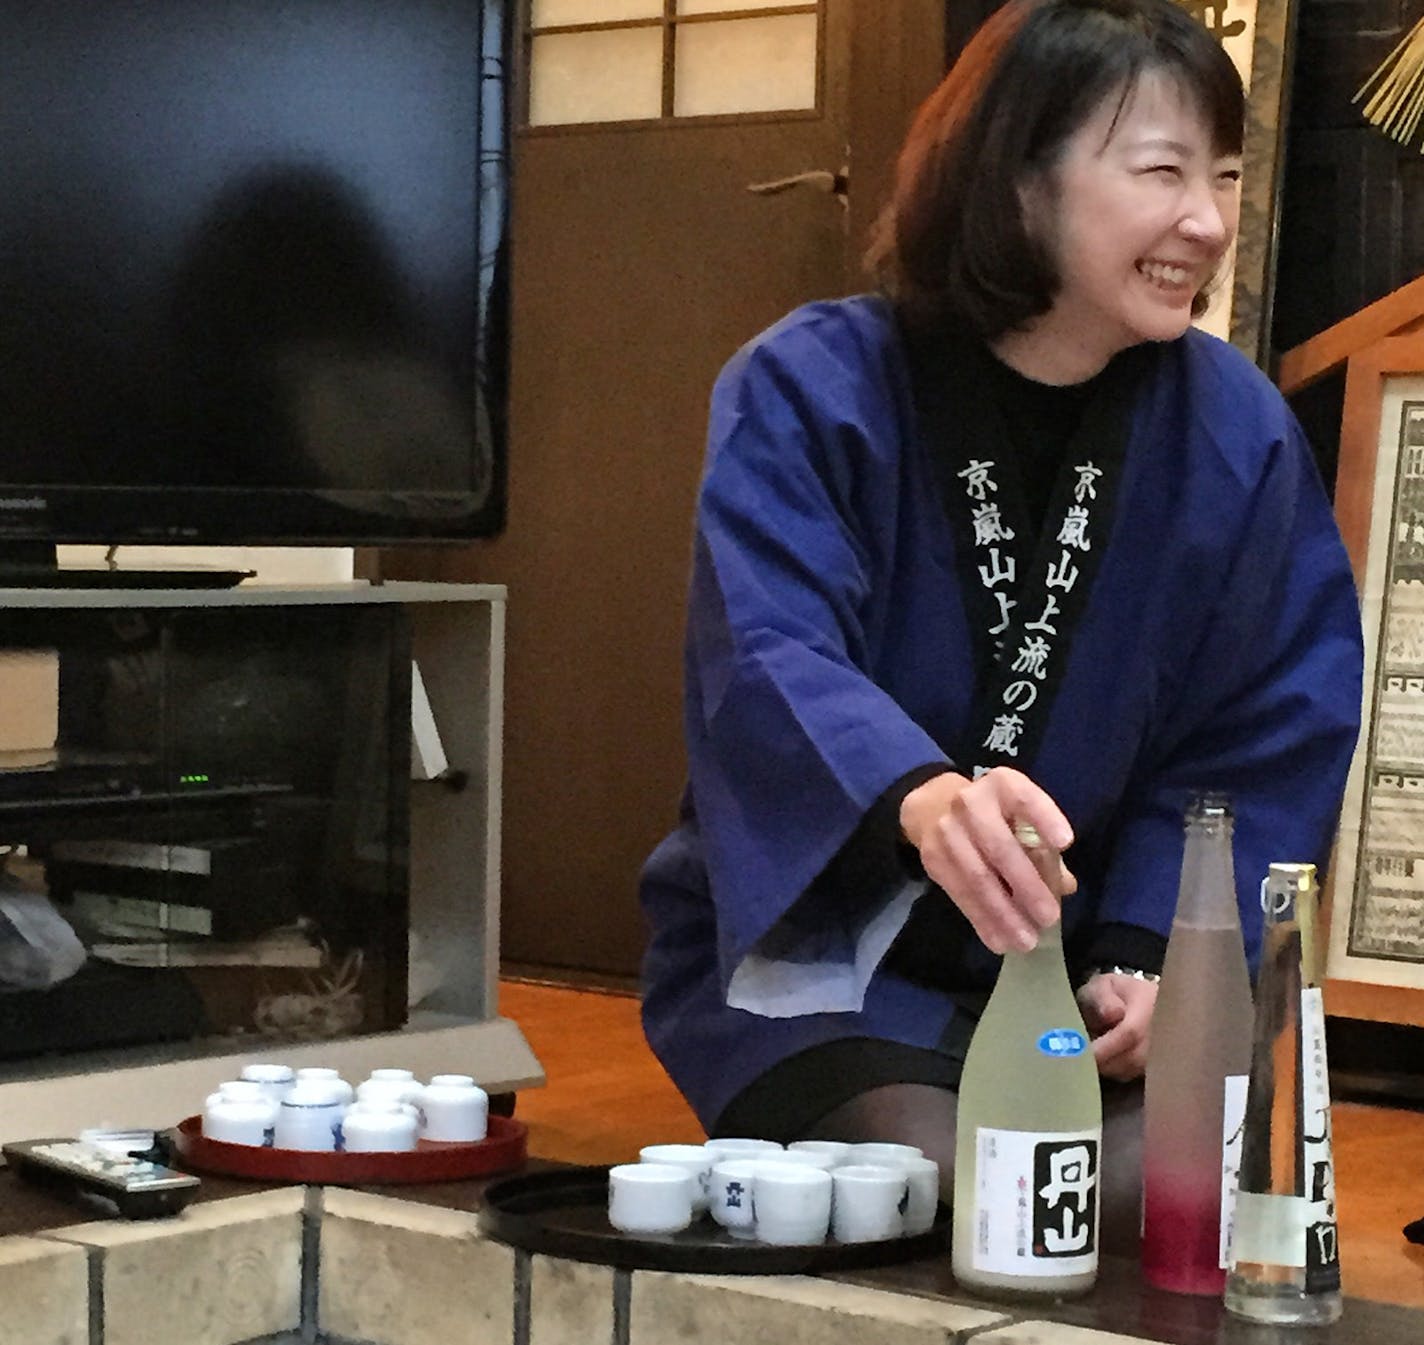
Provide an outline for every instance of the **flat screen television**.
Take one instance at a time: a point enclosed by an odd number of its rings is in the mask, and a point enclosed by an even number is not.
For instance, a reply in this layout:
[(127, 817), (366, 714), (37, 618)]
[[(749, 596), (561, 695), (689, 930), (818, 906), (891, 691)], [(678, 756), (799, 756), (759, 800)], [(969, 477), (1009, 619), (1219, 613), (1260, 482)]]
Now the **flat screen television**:
[(38, 543), (375, 544), (472, 538), (496, 533), (504, 523), (504, 254), (502, 6), (492, 0), (0, 0), (0, 550)]

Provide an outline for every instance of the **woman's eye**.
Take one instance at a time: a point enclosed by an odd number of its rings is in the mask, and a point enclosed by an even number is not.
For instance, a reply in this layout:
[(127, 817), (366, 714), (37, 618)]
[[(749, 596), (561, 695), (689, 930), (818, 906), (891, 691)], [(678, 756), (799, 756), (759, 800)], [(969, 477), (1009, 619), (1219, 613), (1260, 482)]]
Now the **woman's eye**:
[(1148, 171), (1153, 174), (1157, 174), (1175, 178), (1181, 176), (1181, 170), (1179, 166), (1172, 164), (1160, 164), (1151, 166)]
[(1234, 168), (1221, 171), (1218, 175), (1219, 180), (1226, 183), (1235, 183), (1240, 181), (1242, 174), (1240, 168)]

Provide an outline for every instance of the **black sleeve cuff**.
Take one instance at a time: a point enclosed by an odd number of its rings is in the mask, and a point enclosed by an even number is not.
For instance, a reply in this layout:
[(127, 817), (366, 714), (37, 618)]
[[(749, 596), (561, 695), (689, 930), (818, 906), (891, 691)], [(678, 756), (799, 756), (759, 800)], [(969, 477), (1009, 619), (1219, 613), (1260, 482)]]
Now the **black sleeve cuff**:
[(1166, 938), (1147, 928), (1123, 923), (1107, 923), (1096, 928), (1085, 946), (1081, 970), (1110, 965), (1128, 966), (1152, 973), (1160, 973), (1164, 961), (1167, 943)]
[(872, 820), (878, 834), (888, 830), (899, 867), (908, 877), (922, 880), (925, 876), (917, 848), (903, 837), (900, 827), (900, 811), (906, 796), (916, 788), (932, 779), (953, 769), (948, 763), (931, 763), (908, 772), (888, 788), (867, 812), (867, 822)]
[(899, 819), (901, 806), (908, 793), (927, 781), (954, 769), (947, 762), (925, 764), (908, 772), (889, 786), (868, 808), (857, 828), (816, 880), (813, 890), (834, 899), (846, 893), (858, 898), (867, 891), (877, 891), (895, 881), (924, 876), (916, 849), (902, 838)]

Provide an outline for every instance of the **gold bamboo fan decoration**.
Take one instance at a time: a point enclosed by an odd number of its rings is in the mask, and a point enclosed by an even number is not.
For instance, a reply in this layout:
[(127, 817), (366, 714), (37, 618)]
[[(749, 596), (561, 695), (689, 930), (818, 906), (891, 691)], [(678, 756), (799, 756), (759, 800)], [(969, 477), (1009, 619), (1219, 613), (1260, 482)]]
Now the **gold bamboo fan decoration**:
[(1351, 101), (1358, 102), (1370, 94), (1362, 112), (1369, 122), (1397, 141), (1407, 144), (1412, 140), (1424, 113), (1424, 19), (1420, 19), (1364, 84)]

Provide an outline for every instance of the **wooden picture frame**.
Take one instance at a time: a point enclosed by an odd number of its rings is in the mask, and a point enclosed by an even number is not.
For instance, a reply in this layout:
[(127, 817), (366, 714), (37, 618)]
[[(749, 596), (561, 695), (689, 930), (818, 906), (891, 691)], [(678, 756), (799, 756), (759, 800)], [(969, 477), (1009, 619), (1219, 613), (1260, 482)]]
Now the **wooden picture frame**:
[(1336, 1016), (1424, 1026), (1424, 332), (1382, 338), (1348, 358), (1335, 507), (1360, 592), (1365, 642), (1365, 677), (1361, 733), (1349, 775), (1332, 865), (1327, 905), (1329, 927), (1325, 991), (1327, 1011)]

